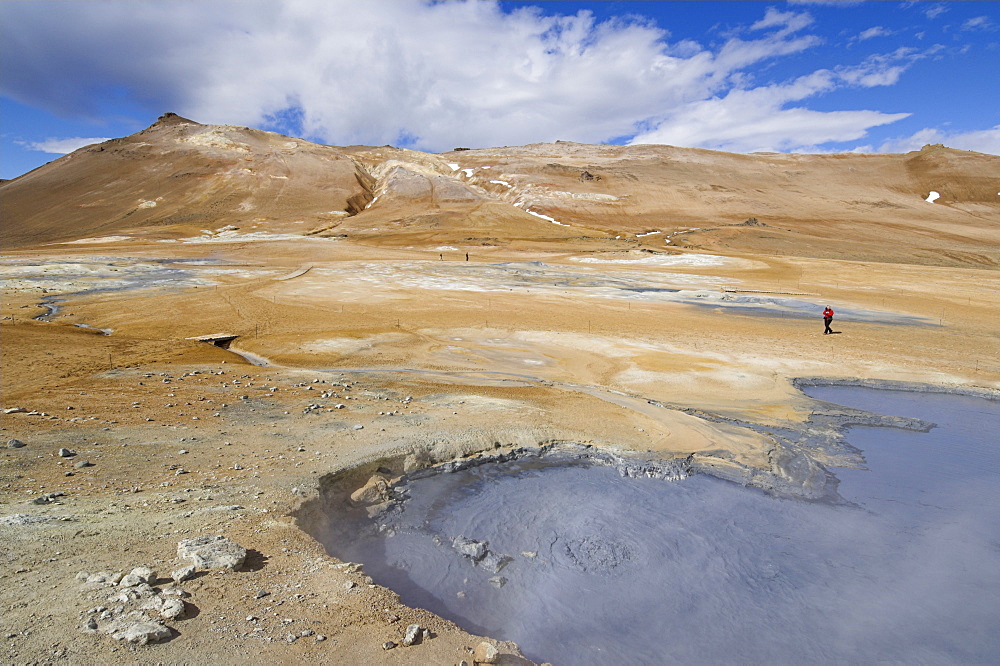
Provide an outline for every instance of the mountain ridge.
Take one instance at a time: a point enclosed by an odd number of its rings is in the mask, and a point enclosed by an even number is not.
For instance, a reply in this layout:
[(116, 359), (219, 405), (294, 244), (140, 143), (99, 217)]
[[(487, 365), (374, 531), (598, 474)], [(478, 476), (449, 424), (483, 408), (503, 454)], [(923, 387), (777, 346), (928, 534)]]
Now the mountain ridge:
[[(364, 241), (404, 245), (478, 239), (483, 242), (559, 242), (578, 237), (601, 237), (621, 241), (657, 235), (664, 239), (682, 237), (685, 245), (718, 251), (769, 250), (779, 254), (983, 266), (1000, 266), (996, 220), (1000, 218), (1000, 157), (930, 145), (917, 152), (890, 154), (741, 154), (659, 145), (617, 146), (558, 142), (428, 153), (389, 146), (330, 146), (248, 127), (207, 125), (168, 112), (140, 132), (83, 148), (0, 185), (1, 247), (25, 247), (124, 233), (135, 239), (170, 240), (227, 226), (267, 233), (350, 236)], [(940, 194), (935, 204), (924, 201), (932, 190)]]

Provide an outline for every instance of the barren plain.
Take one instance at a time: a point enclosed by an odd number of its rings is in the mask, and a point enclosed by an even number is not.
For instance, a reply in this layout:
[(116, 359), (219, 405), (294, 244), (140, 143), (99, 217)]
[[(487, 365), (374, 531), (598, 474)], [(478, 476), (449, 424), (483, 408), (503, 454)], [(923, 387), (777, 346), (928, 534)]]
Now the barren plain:
[[(87, 147), (0, 186), (2, 259), (2, 441), (19, 440), (0, 452), (0, 631), (7, 663), (460, 663), (482, 639), (415, 607), (329, 555), (298, 523), (321, 502), (324, 477), (361, 488), (379, 466), (391, 479), (417, 468), (488, 452), (572, 442), (645, 459), (680, 459), (765, 490), (805, 483), (799, 471), (853, 463), (830, 449), (791, 449), (761, 429), (784, 429), (833, 438), (809, 420), (817, 405), (792, 383), (797, 378), (880, 380), (995, 392), (1000, 388), (996, 315), (1000, 277), (1000, 157), (932, 146), (910, 154), (856, 155), (729, 154), (661, 146), (596, 146), (562, 143), (426, 154), (385, 146), (336, 148), (245, 128), (203, 125), (169, 114), (139, 134)], [(79, 575), (153, 567), (162, 588), (179, 565), (178, 540), (222, 534), (247, 549), (247, 561), (235, 571), (205, 570), (183, 583), (185, 610), (165, 641), (140, 647), (104, 633), (112, 591)], [(432, 632), (419, 644), (385, 650), (413, 623)], [(526, 663), (512, 643), (497, 643), (504, 663)], [(823, 335), (821, 310), (833, 306), (835, 335)]]

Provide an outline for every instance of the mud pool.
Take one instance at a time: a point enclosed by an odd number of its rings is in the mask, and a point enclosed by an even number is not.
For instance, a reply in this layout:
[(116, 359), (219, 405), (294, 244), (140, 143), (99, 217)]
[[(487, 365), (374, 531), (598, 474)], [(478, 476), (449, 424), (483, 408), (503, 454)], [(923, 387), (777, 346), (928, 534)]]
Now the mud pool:
[(682, 663), (995, 662), (1000, 655), (1000, 521), (995, 520), (1000, 503), (999, 402), (965, 396), (887, 391), (853, 387), (812, 387), (806, 391), (815, 398), (888, 414), (920, 417), (938, 425), (927, 433), (880, 427), (851, 427), (847, 440), (864, 452), (869, 470), (836, 469), (844, 502), (810, 502), (780, 498), (700, 473), (679, 481), (622, 477), (615, 469), (564, 456), (531, 457), (404, 481), (391, 508), (372, 520), (361, 510), (335, 515), (321, 537), (332, 555), (361, 563), (376, 581), (397, 591), (408, 605), (427, 608), (475, 633), (516, 641), (530, 658), (557, 664)]

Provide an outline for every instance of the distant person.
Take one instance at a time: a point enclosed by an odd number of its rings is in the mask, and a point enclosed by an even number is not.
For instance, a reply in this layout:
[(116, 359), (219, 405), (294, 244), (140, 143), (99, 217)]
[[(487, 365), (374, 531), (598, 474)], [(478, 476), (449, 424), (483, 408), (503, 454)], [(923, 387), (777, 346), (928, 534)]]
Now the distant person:
[(829, 334), (833, 333), (831, 328), (831, 324), (834, 314), (833, 310), (828, 304), (823, 312), (824, 324), (824, 334)]

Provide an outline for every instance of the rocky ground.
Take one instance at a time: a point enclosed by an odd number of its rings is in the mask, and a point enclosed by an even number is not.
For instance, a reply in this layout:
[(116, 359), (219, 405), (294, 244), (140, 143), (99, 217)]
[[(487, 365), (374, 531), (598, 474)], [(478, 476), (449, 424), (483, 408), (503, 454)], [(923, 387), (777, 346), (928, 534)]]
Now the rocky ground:
[[(82, 152), (2, 186), (8, 247), (3, 258), (0, 496), (0, 633), (5, 663), (525, 663), (516, 646), (471, 634), (425, 611), (406, 607), (358, 567), (327, 554), (299, 523), (333, 476), (360, 489), (380, 465), (391, 474), (488, 451), (572, 441), (646, 459), (681, 459), (763, 487), (803, 485), (797, 470), (854, 462), (833, 448), (800, 449), (767, 433), (820, 428), (808, 416), (817, 407), (792, 384), (795, 377), (869, 378), (991, 390), (999, 389), (995, 207), (978, 175), (955, 180), (966, 158), (952, 151), (864, 160), (832, 179), (845, 160), (784, 156), (752, 158), (663, 148), (645, 150), (553, 145), (436, 156), (384, 149), (302, 147), (266, 135), (176, 121)], [(186, 554), (185, 540), (218, 536), (231, 541), (243, 562), (215, 568)], [(925, 203), (919, 190), (946, 175), (956, 182), (939, 204)], [(139, 173), (118, 200), (91, 180), (127, 178)], [(260, 181), (242, 204), (225, 188), (250, 175)], [(696, 181), (736, 167), (726, 191)], [(822, 335), (822, 306), (837, 309), (833, 336)], [(236, 336), (228, 350), (193, 338), (214, 334)], [(39, 196), (62, 182), (73, 192), (59, 201)], [(323, 191), (322, 169), (336, 171), (338, 187)], [(996, 169), (996, 158), (974, 155), (975, 169)], [(147, 188), (177, 173), (160, 199)], [(744, 212), (765, 210), (760, 224), (743, 224)], [(724, 203), (724, 224), (702, 228)], [(669, 220), (663, 202), (684, 200)], [(858, 192), (879, 171), (887, 181)]]

